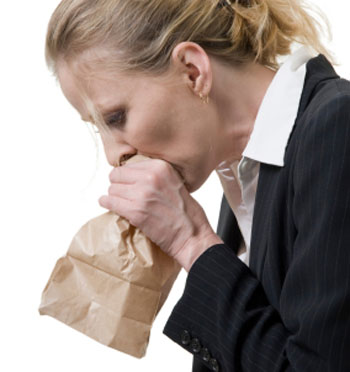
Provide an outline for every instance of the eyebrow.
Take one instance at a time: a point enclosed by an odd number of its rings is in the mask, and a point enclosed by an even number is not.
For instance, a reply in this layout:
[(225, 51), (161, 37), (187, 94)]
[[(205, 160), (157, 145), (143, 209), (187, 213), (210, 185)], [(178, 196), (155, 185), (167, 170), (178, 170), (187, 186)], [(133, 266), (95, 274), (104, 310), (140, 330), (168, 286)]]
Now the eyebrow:
[[(107, 109), (105, 110), (103, 111), (105, 112), (101, 112), (101, 115), (105, 121), (105, 118), (112, 114), (115, 110), (113, 109)], [(94, 122), (93, 118), (94, 117), (90, 114), (88, 118), (83, 118), (85, 117), (81, 116), (81, 120), (85, 122)]]

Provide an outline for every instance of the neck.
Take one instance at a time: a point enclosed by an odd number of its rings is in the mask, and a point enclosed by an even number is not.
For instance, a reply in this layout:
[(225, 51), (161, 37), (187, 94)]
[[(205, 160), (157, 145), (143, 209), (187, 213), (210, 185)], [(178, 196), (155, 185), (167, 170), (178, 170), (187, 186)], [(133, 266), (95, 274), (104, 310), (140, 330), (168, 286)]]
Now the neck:
[(241, 159), (242, 155), (251, 135), (259, 108), (267, 90), (276, 73), (276, 71), (256, 63), (251, 63), (241, 67), (229, 67), (217, 64), (214, 64), (215, 83), (212, 90), (212, 99), (216, 106), (218, 119), (218, 137), (219, 139), (217, 164), (227, 159), (232, 161)]

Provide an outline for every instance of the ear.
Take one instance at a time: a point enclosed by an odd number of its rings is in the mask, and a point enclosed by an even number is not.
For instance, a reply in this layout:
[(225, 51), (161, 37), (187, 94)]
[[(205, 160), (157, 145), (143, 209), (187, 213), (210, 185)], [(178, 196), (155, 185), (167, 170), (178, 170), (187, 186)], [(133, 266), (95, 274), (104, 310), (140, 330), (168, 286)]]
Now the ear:
[(203, 94), (203, 96), (208, 96), (212, 85), (212, 68), (210, 59), (208, 55), (201, 46), (192, 42), (180, 42), (174, 49), (172, 53), (172, 61), (174, 65), (181, 74), (189, 88), (192, 90), (195, 95)]

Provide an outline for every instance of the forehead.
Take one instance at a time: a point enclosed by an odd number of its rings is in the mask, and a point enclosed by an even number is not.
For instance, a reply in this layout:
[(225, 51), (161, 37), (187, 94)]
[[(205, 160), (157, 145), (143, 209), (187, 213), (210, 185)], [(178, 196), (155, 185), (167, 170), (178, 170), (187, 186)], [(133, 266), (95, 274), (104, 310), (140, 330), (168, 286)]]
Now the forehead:
[(95, 71), (85, 68), (78, 64), (70, 64), (62, 61), (58, 66), (57, 71), (57, 76), (63, 93), (67, 99), (78, 111), (85, 118), (89, 117), (88, 108), (92, 106), (99, 111), (103, 111), (103, 108), (120, 99), (122, 95), (130, 84), (128, 77), (115, 73), (111, 74), (104, 71)]
[(61, 89), (63, 93), (66, 98), (78, 112), (82, 112), (84, 104), (82, 104), (84, 93), (83, 95), (83, 90), (78, 77), (73, 71), (70, 65), (61, 60), (57, 66), (57, 76)]
[(115, 70), (108, 70), (101, 68), (96, 68), (78, 60), (70, 63), (63, 61), (58, 64), (57, 75), (63, 92), (68, 101), (79, 111), (83, 118), (89, 117), (90, 115), (86, 106), (87, 102), (100, 112), (109, 111), (110, 108), (120, 103), (126, 104), (143, 97), (142, 100), (146, 102), (153, 97), (160, 94), (174, 85), (174, 81), (170, 75), (154, 76), (139, 72), (119, 72)]

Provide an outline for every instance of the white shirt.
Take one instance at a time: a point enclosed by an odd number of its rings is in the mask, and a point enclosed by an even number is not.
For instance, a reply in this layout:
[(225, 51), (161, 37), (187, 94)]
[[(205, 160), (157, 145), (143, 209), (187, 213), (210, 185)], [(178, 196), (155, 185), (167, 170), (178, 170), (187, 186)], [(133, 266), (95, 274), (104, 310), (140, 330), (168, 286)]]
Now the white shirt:
[(240, 259), (249, 266), (250, 245), (253, 215), (260, 163), (265, 163), (277, 166), (284, 167), (284, 157), (289, 137), (294, 126), (297, 114), (304, 83), (306, 71), (306, 62), (315, 56), (305, 45), (288, 57), (276, 73), (266, 92), (259, 109), (250, 138), (244, 150), (240, 161), (227, 160), (219, 164), (216, 170), (222, 185), (227, 200), (236, 218), (243, 237), (243, 241), (238, 253)]

